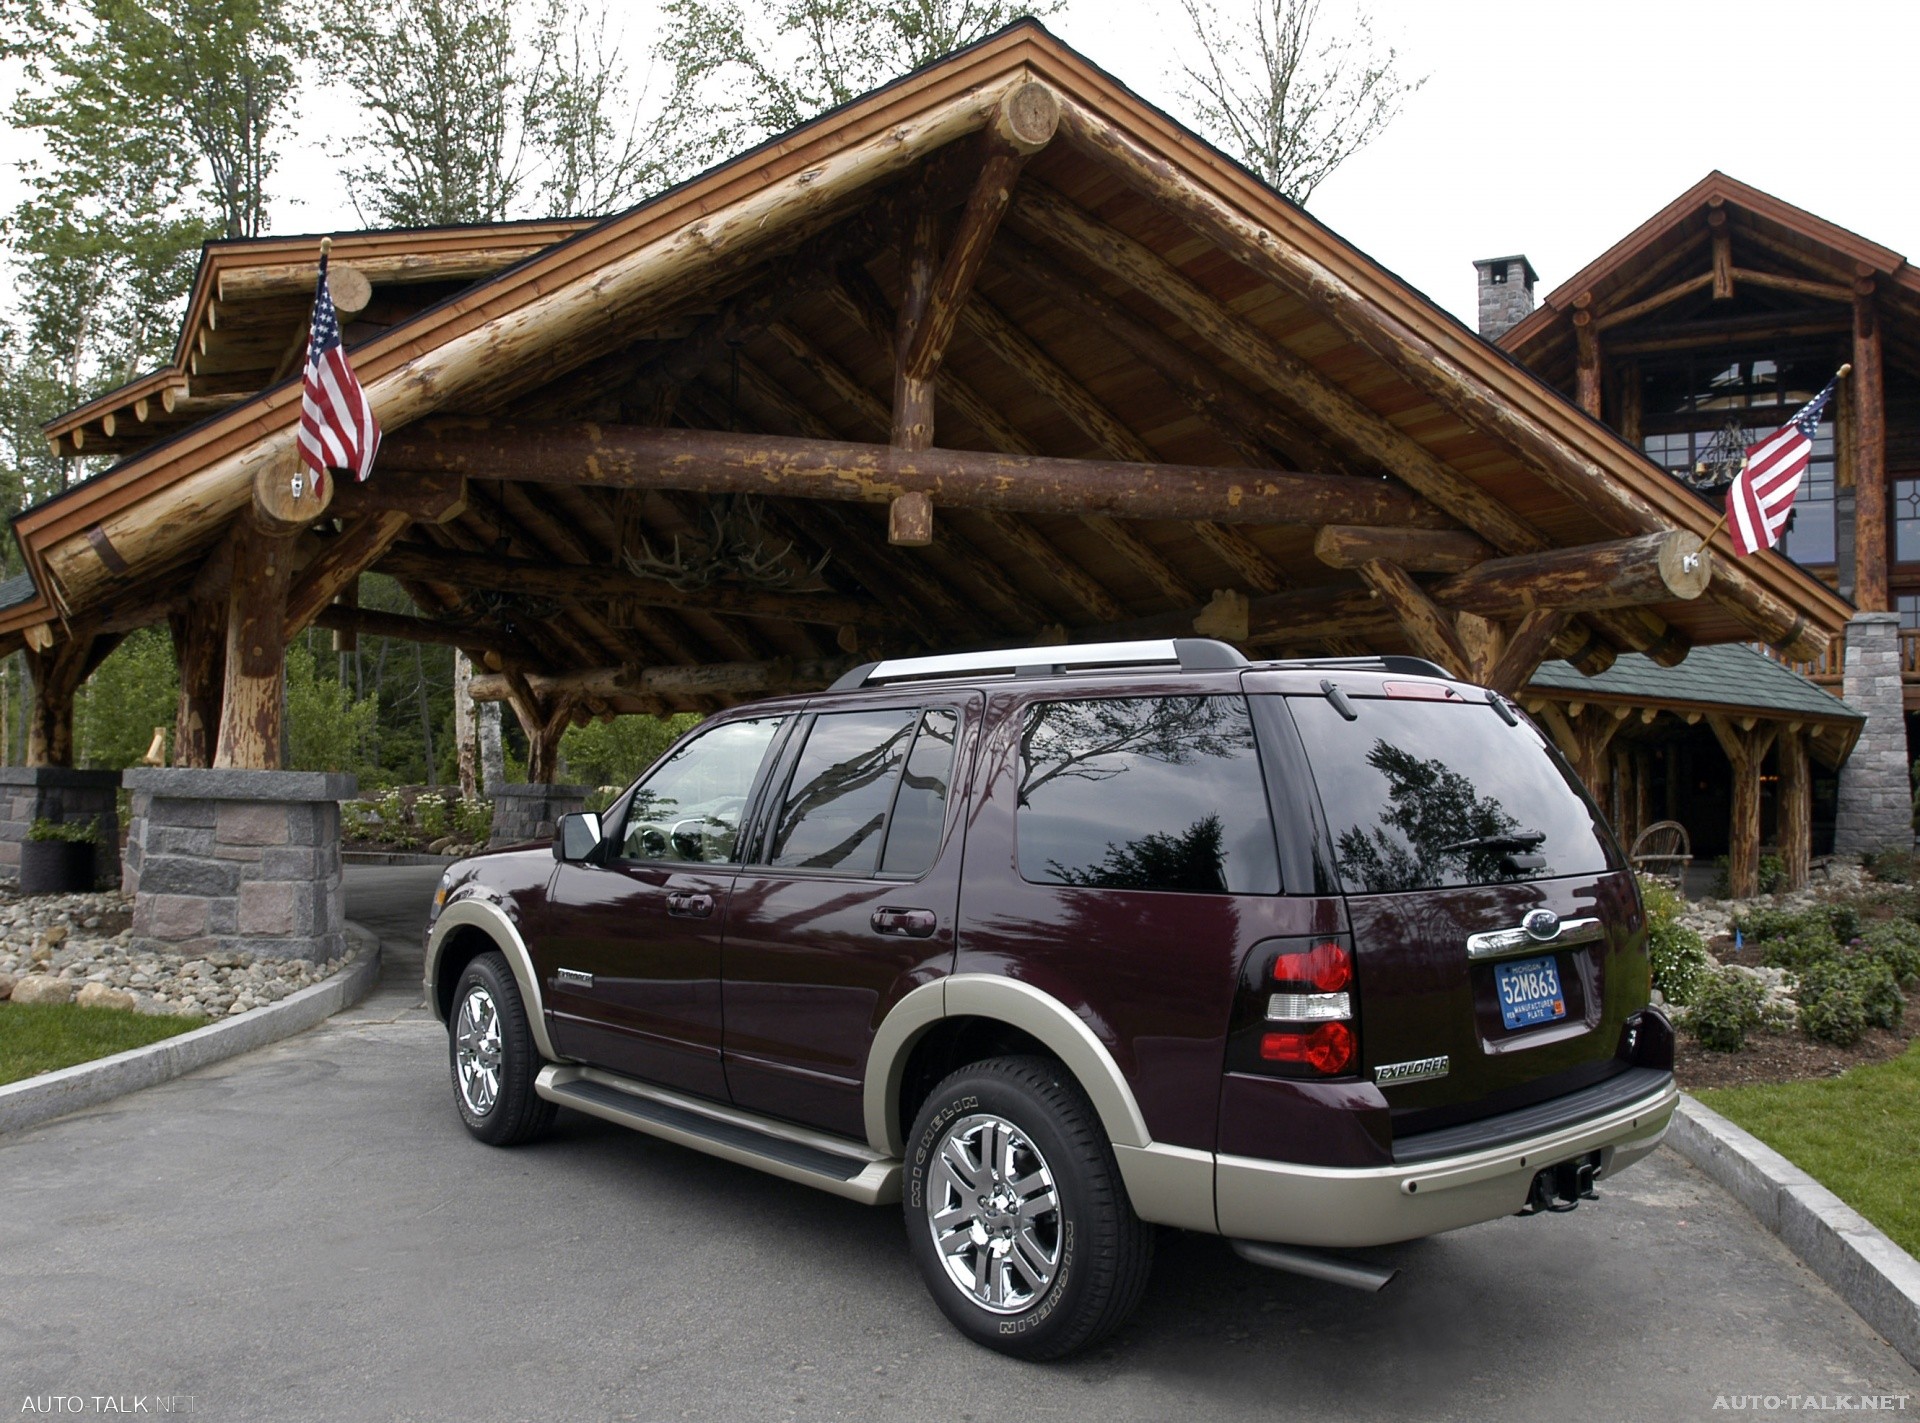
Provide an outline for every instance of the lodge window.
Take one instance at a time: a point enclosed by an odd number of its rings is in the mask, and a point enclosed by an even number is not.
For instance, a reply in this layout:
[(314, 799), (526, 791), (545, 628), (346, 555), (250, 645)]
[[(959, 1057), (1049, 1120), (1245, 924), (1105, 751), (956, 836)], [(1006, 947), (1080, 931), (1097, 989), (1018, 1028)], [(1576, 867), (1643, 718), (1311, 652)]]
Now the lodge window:
[(1899, 625), (1903, 630), (1920, 629), (1920, 595), (1907, 594), (1897, 596), (1896, 607), (1899, 618)]
[(1893, 482), (1893, 515), (1895, 526), (1895, 558), (1897, 562), (1920, 562), (1920, 479), (1902, 479)]
[[(1729, 425), (1738, 426), (1750, 444), (1779, 427), (1819, 392), (1834, 368), (1832, 352), (1801, 349), (1743, 358), (1694, 352), (1645, 366), (1643, 447), (1649, 458), (1689, 484), (1711, 490), (1718, 500), (1732, 471), (1723, 471), (1717, 480), (1700, 472), (1702, 462), (1717, 461), (1729, 442)], [(1821, 421), (1782, 549), (1802, 565), (1830, 565), (1836, 561), (1834, 428), (1831, 418)], [(1920, 561), (1920, 504), (1915, 503), (1913, 528), (1905, 534)]]

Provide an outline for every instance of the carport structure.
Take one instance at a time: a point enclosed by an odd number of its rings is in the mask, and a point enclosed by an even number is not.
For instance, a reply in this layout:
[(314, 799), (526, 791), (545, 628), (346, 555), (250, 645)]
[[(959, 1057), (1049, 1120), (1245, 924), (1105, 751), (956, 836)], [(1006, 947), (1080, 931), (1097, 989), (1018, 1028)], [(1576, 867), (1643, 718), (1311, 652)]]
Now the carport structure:
[[(16, 520), (35, 591), (0, 615), (0, 635), (34, 657), (36, 758), (59, 764), (74, 684), (118, 632), (169, 617), (183, 673), (176, 766), (271, 770), (279, 765), (283, 644), (311, 624), (458, 644), (488, 669), (475, 694), (509, 700), (532, 745), (531, 778), (552, 780), (559, 734), (570, 721), (625, 712), (709, 708), (765, 691), (823, 685), (852, 659), (913, 649), (1208, 633), (1262, 654), (1412, 651), (1512, 692), (1549, 656), (1598, 672), (1625, 650), (1674, 665), (1697, 643), (1761, 640), (1798, 659), (1819, 656), (1850, 608), (1780, 557), (1689, 559), (1717, 514), (1604, 428), (1333, 234), (1030, 22), (1022, 22), (608, 220), (461, 235), (474, 250), (540, 249), (408, 313), (403, 260), (361, 259), (392, 324), (347, 335), (388, 439), (368, 483), (291, 493), (300, 388), (275, 366), (266, 385)], [(352, 606), (358, 575), (372, 568), (398, 577), (419, 615), (377, 615)], [(218, 350), (225, 302), (203, 267), (182, 349)], [(343, 236), (337, 261), (361, 249), (459, 245), (435, 232)], [(58, 438), (130, 428), (109, 397), (64, 421)], [(297, 300), (250, 350), (272, 352), (303, 330)], [(312, 280), (313, 246), (296, 260), (273, 251), (292, 288)]]

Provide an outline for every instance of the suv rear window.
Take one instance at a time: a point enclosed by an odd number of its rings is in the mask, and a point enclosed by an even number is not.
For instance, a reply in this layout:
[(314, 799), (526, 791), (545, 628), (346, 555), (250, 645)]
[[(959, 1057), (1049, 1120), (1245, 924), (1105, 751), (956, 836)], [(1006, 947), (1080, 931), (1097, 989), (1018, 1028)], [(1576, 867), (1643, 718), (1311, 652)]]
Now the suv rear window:
[(1289, 697), (1330, 828), (1337, 868), (1346, 893), (1361, 894), (1498, 883), (1605, 871), (1611, 867), (1603, 826), (1537, 732), (1526, 722), (1511, 726), (1483, 701), (1450, 702), (1351, 697), (1356, 719), (1349, 721), (1327, 699)]
[(1274, 840), (1247, 703), (1240, 695), (1061, 701), (1038, 704), (1029, 710), (1022, 731), (1016, 836), (1020, 874), (1030, 882), (1102, 888), (1205, 893), (1278, 893), (1280, 885)]

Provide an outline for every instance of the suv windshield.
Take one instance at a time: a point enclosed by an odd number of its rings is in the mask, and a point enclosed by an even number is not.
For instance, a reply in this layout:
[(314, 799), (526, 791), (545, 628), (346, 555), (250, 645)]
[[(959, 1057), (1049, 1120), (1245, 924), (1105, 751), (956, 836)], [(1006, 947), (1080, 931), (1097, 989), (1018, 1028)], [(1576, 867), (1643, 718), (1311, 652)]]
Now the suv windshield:
[(1351, 697), (1356, 719), (1349, 722), (1327, 699), (1289, 697), (1331, 831), (1336, 866), (1346, 893), (1362, 894), (1508, 882), (1604, 871), (1611, 867), (1603, 829), (1593, 810), (1529, 723), (1511, 726), (1485, 703)]

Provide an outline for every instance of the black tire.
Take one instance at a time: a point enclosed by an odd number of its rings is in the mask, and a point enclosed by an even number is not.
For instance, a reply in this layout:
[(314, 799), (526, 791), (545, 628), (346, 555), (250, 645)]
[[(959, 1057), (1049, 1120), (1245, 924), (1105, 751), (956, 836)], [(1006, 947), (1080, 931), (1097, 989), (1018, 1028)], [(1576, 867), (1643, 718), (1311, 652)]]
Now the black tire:
[[(550, 1130), (557, 1113), (556, 1105), (537, 1096), (534, 1081), (543, 1064), (535, 1046), (522, 1000), (504, 955), (496, 951), (481, 954), (466, 966), (457, 983), (448, 1019), (449, 1065), (456, 1105), (468, 1133), (484, 1143), (504, 1147), (535, 1140)], [(497, 1044), (484, 1032), (476, 1036), (476, 1078), (463, 1085), (462, 1033), (472, 1020), (467, 1007), (475, 995), (492, 1009)]]
[[(903, 1185), (903, 1203), (910, 1250), (937, 1305), (963, 1334), (988, 1348), (1029, 1360), (1056, 1359), (1088, 1346), (1117, 1329), (1137, 1307), (1151, 1268), (1155, 1232), (1135, 1216), (1107, 1138), (1085, 1093), (1058, 1062), (1043, 1057), (1002, 1057), (965, 1066), (940, 1083), (920, 1109), (910, 1138)], [(992, 1121), (1011, 1128), (993, 1149), (1005, 1168), (977, 1182), (993, 1194), (962, 1196), (966, 1171), (985, 1169)], [(1056, 1207), (1047, 1221), (1044, 1186), (1031, 1187), (1024, 1206), (1004, 1184), (1041, 1181), (1043, 1171), (1051, 1175)], [(973, 1225), (959, 1229), (957, 1216), (970, 1211), (988, 1243), (983, 1247)], [(997, 1257), (994, 1230), (1006, 1231), (1006, 1253)], [(966, 1286), (949, 1271), (948, 1260), (975, 1282)], [(946, 1230), (935, 1215), (945, 1208)]]

